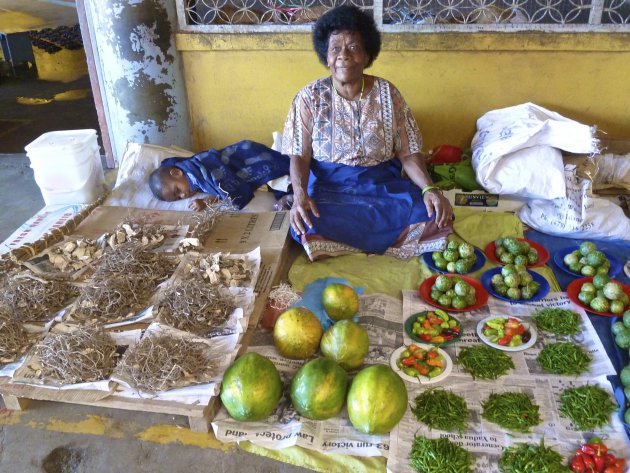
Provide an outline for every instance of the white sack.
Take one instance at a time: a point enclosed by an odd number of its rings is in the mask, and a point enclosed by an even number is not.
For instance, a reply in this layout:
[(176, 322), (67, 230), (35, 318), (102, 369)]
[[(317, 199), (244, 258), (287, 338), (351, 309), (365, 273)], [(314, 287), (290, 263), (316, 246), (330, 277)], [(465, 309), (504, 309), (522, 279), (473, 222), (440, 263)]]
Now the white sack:
[(566, 192), (561, 150), (573, 153), (590, 154), (597, 151), (597, 141), (594, 137), (594, 128), (566, 118), (556, 113), (531, 103), (527, 103), (515, 106), (488, 112), (477, 120), (477, 132), (472, 142), (473, 152), (472, 164), (478, 181), (488, 192), (502, 194), (514, 194), (530, 198), (551, 199), (564, 197)]
[(534, 229), (547, 234), (569, 238), (586, 239), (609, 239), (630, 240), (630, 220), (625, 216), (621, 207), (605, 199), (594, 197), (591, 191), (592, 181), (577, 176), (575, 165), (567, 165), (565, 169), (566, 185), (566, 197), (551, 200), (533, 199), (523, 206), (517, 214), (522, 221)]
[(608, 153), (596, 157), (596, 161), (598, 169), (593, 182), (593, 186), (594, 190), (612, 188), (621, 188), (630, 190), (630, 154), (622, 155), (617, 155)]

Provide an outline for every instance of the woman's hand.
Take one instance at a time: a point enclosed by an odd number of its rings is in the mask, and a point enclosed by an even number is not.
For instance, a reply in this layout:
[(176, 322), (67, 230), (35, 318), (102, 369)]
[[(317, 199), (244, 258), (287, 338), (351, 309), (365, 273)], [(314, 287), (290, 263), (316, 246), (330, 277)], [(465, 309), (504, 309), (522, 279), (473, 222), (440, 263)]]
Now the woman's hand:
[(435, 221), (439, 228), (442, 228), (450, 223), (453, 217), (453, 210), (451, 205), (447, 198), (437, 189), (430, 189), (423, 195), (423, 200), (427, 209), (428, 215), (430, 218), (435, 212)]
[(296, 234), (300, 235), (305, 234), (308, 228), (312, 227), (312, 223), (310, 217), (310, 211), (316, 217), (320, 216), (315, 202), (308, 194), (299, 192), (299, 193), (294, 194), (294, 198), (293, 205), (290, 212), (290, 223)]

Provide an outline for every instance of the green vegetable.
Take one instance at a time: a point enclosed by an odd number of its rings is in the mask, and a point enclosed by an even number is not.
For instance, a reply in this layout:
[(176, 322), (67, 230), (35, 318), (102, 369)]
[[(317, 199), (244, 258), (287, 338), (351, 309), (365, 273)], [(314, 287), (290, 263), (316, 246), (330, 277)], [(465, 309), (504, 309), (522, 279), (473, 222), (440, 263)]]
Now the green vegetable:
[(580, 332), (580, 324), (581, 320), (580, 315), (573, 311), (554, 308), (546, 308), (542, 309), (538, 309), (533, 313), (532, 318), (537, 327), (542, 330), (558, 335), (574, 335)]
[(621, 371), (619, 375), (620, 376), (620, 380), (623, 386), (630, 386), (630, 365), (626, 365)]
[(605, 284), (603, 288), (604, 294), (607, 299), (612, 300), (616, 300), (620, 297), (623, 292), (622, 286), (614, 281), (612, 281)]
[(591, 356), (578, 345), (568, 342), (558, 342), (547, 345), (542, 349), (537, 358), (537, 361), (544, 371), (556, 374), (565, 375), (577, 375), (588, 371), (591, 360)]
[(412, 446), (409, 458), (411, 467), (420, 473), (473, 473), (473, 458), (471, 453), (446, 438), (431, 439), (421, 436), (415, 436)]
[(526, 433), (530, 431), (531, 427), (540, 424), (542, 420), (539, 413), (539, 406), (533, 403), (529, 396), (524, 393), (510, 392), (499, 394), (493, 393), (489, 397), (482, 405), (483, 410), (482, 417), (508, 430)]
[(418, 420), (424, 423), (431, 429), (435, 428), (446, 431), (458, 430), (461, 434), (467, 428), (468, 409), (464, 398), (449, 391), (440, 388), (436, 388), (425, 391), (416, 397), (415, 402), (415, 406), (412, 410)]
[(502, 473), (570, 473), (571, 471), (564, 463), (562, 455), (544, 445), (544, 439), (542, 439), (539, 446), (525, 443), (520, 443), (509, 447), (504, 451), (499, 459), (499, 468)]
[(495, 379), (507, 373), (508, 370), (515, 368), (513, 361), (509, 356), (501, 351), (485, 345), (474, 345), (462, 348), (457, 358), (457, 363), (462, 365), (466, 372), (470, 373), (473, 379)]
[(623, 323), (626, 327), (630, 328), (630, 310), (627, 310), (623, 315)]
[(621, 333), (628, 333), (630, 336), (630, 330), (625, 326), (623, 322), (619, 321), (616, 321), (612, 326), (611, 331), (613, 335), (617, 335)]
[(590, 430), (605, 426), (610, 420), (610, 416), (618, 407), (616, 403), (612, 401), (608, 393), (598, 386), (590, 385), (584, 385), (579, 387), (565, 389), (560, 396), (560, 407), (559, 411), (562, 416), (570, 419), (578, 430)]
[(579, 247), (579, 251), (582, 256), (585, 256), (597, 250), (597, 248), (595, 244), (591, 242), (587, 241), (582, 243), (581, 243)]

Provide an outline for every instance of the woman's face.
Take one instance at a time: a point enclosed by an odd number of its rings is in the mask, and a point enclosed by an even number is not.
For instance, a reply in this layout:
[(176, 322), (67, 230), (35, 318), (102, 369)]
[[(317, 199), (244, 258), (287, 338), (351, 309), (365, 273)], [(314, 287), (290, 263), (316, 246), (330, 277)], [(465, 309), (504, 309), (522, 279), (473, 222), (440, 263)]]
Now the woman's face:
[(358, 32), (342, 31), (331, 33), (329, 40), (327, 58), (328, 66), (332, 75), (338, 82), (343, 83), (358, 81), (362, 77), (363, 71), (368, 62), (368, 55), (364, 48), (360, 34)]

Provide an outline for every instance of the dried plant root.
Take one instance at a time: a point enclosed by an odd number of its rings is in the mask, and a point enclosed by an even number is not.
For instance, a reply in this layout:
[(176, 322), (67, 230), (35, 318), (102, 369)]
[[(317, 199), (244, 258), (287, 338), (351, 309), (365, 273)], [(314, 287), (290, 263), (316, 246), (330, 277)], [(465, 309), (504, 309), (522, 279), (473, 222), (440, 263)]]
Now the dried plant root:
[(292, 286), (286, 283), (282, 283), (277, 286), (273, 287), (268, 296), (270, 307), (279, 310), (286, 310), (290, 305), (295, 303), (301, 298), (299, 294), (293, 290)]
[(30, 347), (32, 343), (32, 339), (19, 322), (12, 318), (8, 317), (3, 314), (0, 318), (0, 363), (10, 363), (19, 359)]
[(117, 369), (120, 377), (126, 379), (132, 388), (149, 393), (155, 393), (166, 390), (209, 381), (215, 375), (216, 363), (211, 362), (204, 353), (204, 344), (200, 342), (195, 342), (166, 335), (150, 335), (145, 337), (137, 344), (129, 348), (124, 355)]
[(113, 232), (102, 235), (99, 240), (105, 247), (116, 248), (123, 244), (133, 242), (145, 246), (149, 245), (155, 247), (160, 246), (166, 237), (166, 233), (161, 225), (142, 225), (137, 223), (133, 223), (129, 221), (124, 221), (115, 228)]
[(204, 243), (212, 231), (215, 225), (226, 213), (239, 210), (232, 202), (230, 198), (227, 199), (208, 203), (206, 207), (203, 211), (195, 213), (192, 218), (191, 230), (188, 237), (181, 240), (179, 244), (179, 251), (184, 252), (201, 249)]
[(48, 279), (37, 276), (28, 271), (9, 274), (0, 284), (0, 303), (20, 322), (50, 319), (59, 310), (64, 307), (74, 298), (78, 295), (78, 289), (68, 281)]
[(223, 327), (228, 320), (230, 315), (235, 309), (235, 299), (225, 291), (220, 291), (218, 287), (209, 285), (199, 278), (182, 279), (179, 283), (166, 289), (160, 300), (153, 309), (157, 312), (157, 320), (172, 327), (199, 335), (205, 335), (212, 331)]
[(75, 272), (91, 264), (102, 256), (103, 250), (100, 244), (95, 241), (88, 238), (79, 238), (81, 239), (71, 240), (51, 248), (47, 254), (50, 262), (56, 269), (62, 272)]
[(161, 253), (155, 253), (136, 243), (129, 243), (107, 251), (98, 263), (96, 272), (85, 282), (85, 288), (75, 302), (71, 312), (73, 318), (77, 320), (106, 323), (113, 322), (125, 319), (144, 308), (160, 283), (173, 273), (177, 263), (173, 259), (167, 257)]
[(188, 264), (185, 271), (188, 276), (197, 277), (210, 283), (230, 287), (244, 286), (251, 282), (252, 274), (252, 265), (244, 258), (231, 258), (226, 255), (218, 253), (207, 255), (201, 255)]
[(41, 342), (36, 346), (36, 354), (40, 361), (42, 378), (51, 378), (63, 384), (73, 384), (83, 382), (92, 382), (107, 379), (113, 371), (118, 357), (116, 344), (110, 335), (101, 327), (93, 327), (89, 328), (79, 328), (68, 333), (51, 333)]

